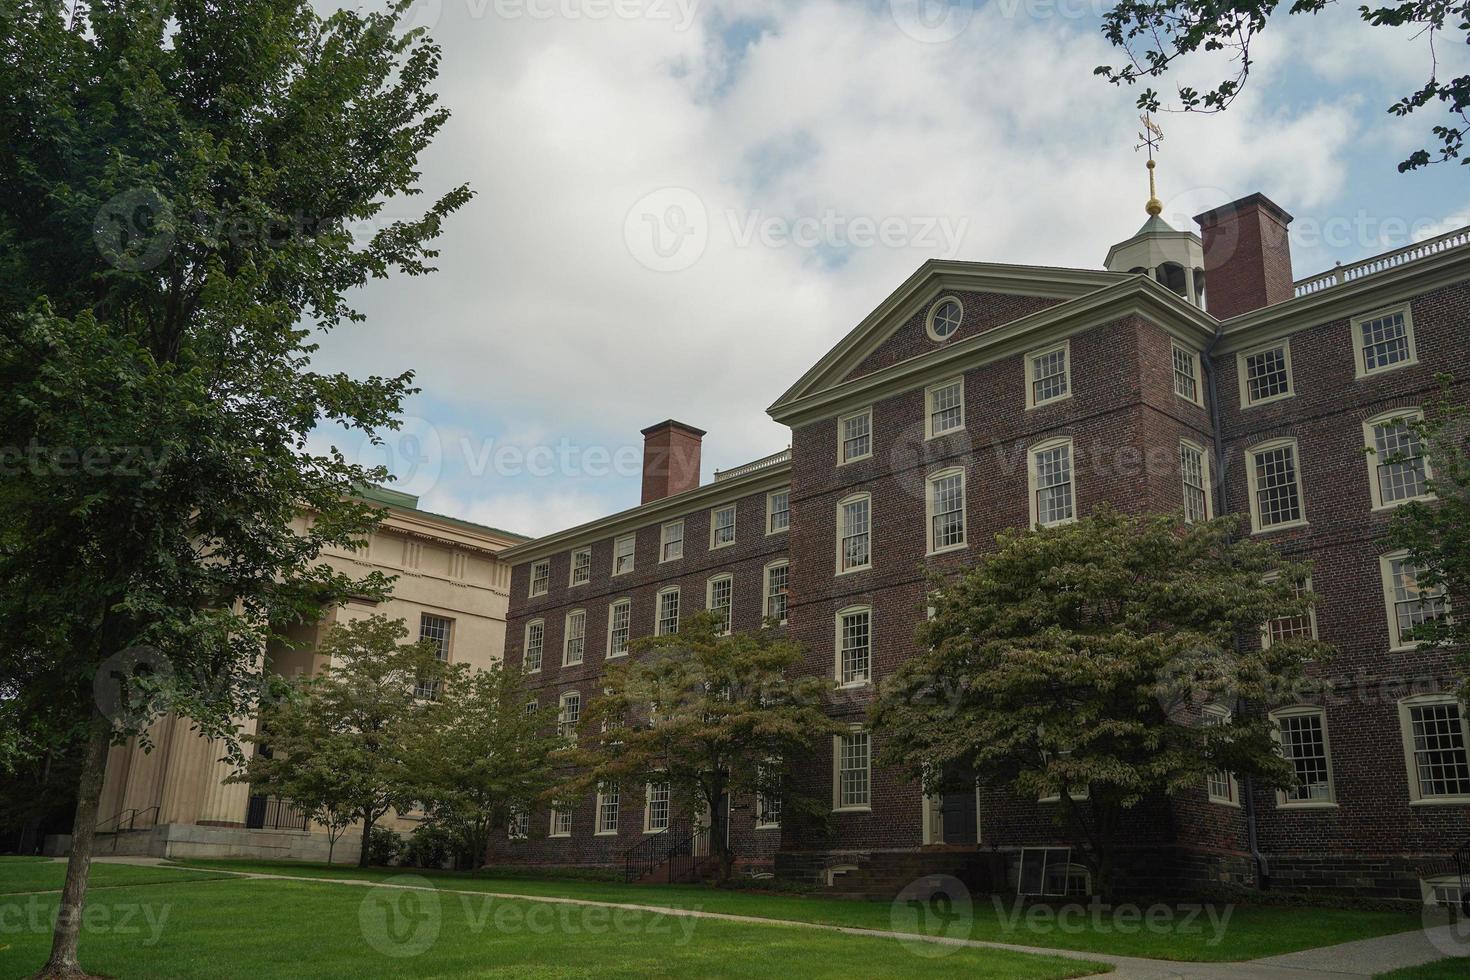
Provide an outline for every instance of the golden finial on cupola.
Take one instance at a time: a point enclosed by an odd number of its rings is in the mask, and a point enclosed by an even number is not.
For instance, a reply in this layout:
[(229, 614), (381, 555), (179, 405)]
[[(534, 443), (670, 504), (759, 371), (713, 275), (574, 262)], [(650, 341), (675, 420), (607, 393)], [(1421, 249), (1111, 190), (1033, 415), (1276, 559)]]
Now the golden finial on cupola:
[(1148, 112), (1139, 117), (1144, 127), (1143, 131), (1138, 134), (1141, 141), (1134, 150), (1147, 148), (1148, 154), (1147, 167), (1149, 179), (1149, 189), (1150, 195), (1145, 207), (1146, 212), (1151, 216), (1157, 216), (1161, 214), (1163, 207), (1156, 194), (1155, 175), (1156, 162), (1153, 158), (1153, 153), (1158, 147), (1163, 138), (1162, 130), (1152, 119)]

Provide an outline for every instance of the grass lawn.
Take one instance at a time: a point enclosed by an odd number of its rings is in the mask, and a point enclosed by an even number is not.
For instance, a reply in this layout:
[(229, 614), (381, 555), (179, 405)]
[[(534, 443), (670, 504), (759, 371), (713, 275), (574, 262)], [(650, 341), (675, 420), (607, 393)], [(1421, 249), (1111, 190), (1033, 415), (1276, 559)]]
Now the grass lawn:
[(1461, 957), (1439, 961), (1421, 966), (1399, 970), (1377, 976), (1373, 980), (1463, 980), (1470, 975), (1470, 958)]
[[(20, 857), (0, 857), (0, 895), (61, 889), (66, 871), (66, 863), (42, 858)], [(93, 863), (90, 884), (97, 887), (158, 883), (186, 880), (208, 880), (225, 876), (182, 869)]]
[[(1415, 913), (1253, 906), (1219, 907), (1211, 915), (1167, 908), (1155, 914), (1172, 913), (1172, 922), (1157, 921), (1148, 929), (1135, 919), (1074, 915), (1066, 919), (1021, 910), (1019, 917), (1010, 901), (1002, 901), (1000, 909), (988, 896), (976, 896), (968, 939), (1110, 954), (1187, 961), (1239, 961), (1417, 929), (1421, 918)], [(904, 932), (906, 912), (885, 902), (862, 902), (814, 896), (722, 890), (696, 886), (643, 886), (606, 882), (496, 876), (492, 870), (473, 873), (426, 872), (287, 862), (190, 861), (188, 866), (220, 870), (231, 869), (297, 876), (349, 878), (384, 881), (404, 872), (422, 876), (440, 887), (531, 896), (550, 896), (649, 905)]]
[[(847, 935), (792, 927), (674, 918), (662, 914), (446, 894), (304, 882), (214, 879), (100, 889), (90, 897), (81, 946), (82, 962), (91, 972), (125, 978), (166, 978), (348, 980), (387, 976), (454, 978), (548, 978), (743, 977), (774, 974), (807, 977), (921, 978), (954, 976), (1054, 980), (1097, 973), (1107, 968), (1074, 960)], [(44, 963), (56, 896), (0, 896), (0, 978), (22, 978)], [(0, 865), (0, 879), (16, 870)]]

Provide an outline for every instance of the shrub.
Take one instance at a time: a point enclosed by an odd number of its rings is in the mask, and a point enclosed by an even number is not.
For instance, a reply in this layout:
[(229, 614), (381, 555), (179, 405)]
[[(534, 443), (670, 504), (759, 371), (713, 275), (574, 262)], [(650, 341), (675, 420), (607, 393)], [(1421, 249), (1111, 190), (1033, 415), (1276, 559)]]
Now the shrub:
[(404, 847), (403, 839), (398, 833), (383, 827), (373, 827), (367, 840), (368, 864), (376, 866), (384, 866), (392, 864)]
[(413, 831), (402, 851), (401, 860), (402, 865), (424, 868), (444, 868), (458, 845), (455, 835), (443, 827), (432, 824), (423, 824)]

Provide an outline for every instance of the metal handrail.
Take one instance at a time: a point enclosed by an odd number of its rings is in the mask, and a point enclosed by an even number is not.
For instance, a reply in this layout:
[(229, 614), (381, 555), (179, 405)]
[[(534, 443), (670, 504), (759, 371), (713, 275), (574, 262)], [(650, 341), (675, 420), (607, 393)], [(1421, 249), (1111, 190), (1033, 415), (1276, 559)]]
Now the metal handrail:
[(309, 820), (308, 815), (291, 801), (279, 797), (260, 794), (254, 794), (247, 800), (246, 829), (290, 830), (303, 831), (308, 830)]
[(670, 822), (668, 829), (624, 851), (626, 883), (649, 877), (662, 869), (664, 873), (660, 877), (669, 884), (692, 879), (709, 856), (707, 850), (709, 828), (700, 822), (678, 819)]
[(1345, 266), (1340, 263), (1329, 271), (1294, 283), (1294, 296), (1300, 297), (1321, 291), (1328, 288), (1368, 276), (1470, 243), (1470, 225), (1453, 231), (1354, 263)]
[(1459, 911), (1466, 919), (1470, 919), (1470, 840), (1459, 848), (1454, 857), (1459, 877), (1460, 891)]

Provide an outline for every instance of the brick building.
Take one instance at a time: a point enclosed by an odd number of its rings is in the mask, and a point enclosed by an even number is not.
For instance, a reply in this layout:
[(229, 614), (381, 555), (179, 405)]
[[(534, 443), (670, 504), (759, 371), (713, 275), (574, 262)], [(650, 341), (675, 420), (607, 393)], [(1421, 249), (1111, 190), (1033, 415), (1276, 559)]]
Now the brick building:
[[(1418, 651), (1401, 636), (1417, 618), (1446, 614), (1447, 599), (1418, 591), (1414, 569), (1379, 543), (1393, 506), (1422, 495), (1426, 462), (1382, 463), (1413, 444), (1399, 420), (1435, 401), (1439, 372), (1470, 379), (1470, 232), (1462, 231), (1294, 283), (1285, 212), (1259, 193), (1198, 216), (1199, 235), (1170, 228), (1151, 199), (1146, 225), (1108, 253), (1104, 271), (945, 261), (928, 261), (770, 407), (770, 416), (791, 428), (790, 449), (699, 483), (700, 430), (672, 421), (647, 429), (642, 505), (505, 551), (513, 570), (506, 660), (530, 667), (541, 703), (557, 703), (571, 725), (629, 638), (672, 629), (692, 610), (727, 605), (735, 629), (753, 629), (772, 614), (810, 651), (806, 670), (836, 682), (829, 710), (853, 731), (790, 766), (790, 787), (833, 802), (830, 830), (785, 825), (747, 800), (731, 801), (728, 832), (744, 861), (839, 886), (883, 865), (944, 870), (982, 861), (994, 887), (1046, 894), (1088, 887), (1085, 873), (1060, 839), (1047, 804), (968, 784), (929, 799), (909, 777), (872, 766), (873, 739), (862, 727), (876, 685), (916, 650), (927, 572), (961, 569), (1004, 528), (1067, 521), (1105, 502), (1127, 512), (1240, 513), (1250, 532), (1314, 563), (1315, 616), (1266, 624), (1263, 642), (1305, 630), (1340, 648), (1334, 693), (1321, 703), (1274, 705), (1272, 714), (1301, 785), (1287, 794), (1264, 791), (1223, 775), (1194, 793), (1144, 802), (1134, 812), (1125, 878), (1140, 890), (1230, 882), (1415, 899), (1457, 894), (1447, 856), (1470, 835), (1470, 733), (1465, 706), (1454, 700), (1452, 653)], [(561, 814), (540, 812), (495, 852), (504, 860), (611, 865), (666, 821), (667, 808), (648, 787), (619, 787)]]

